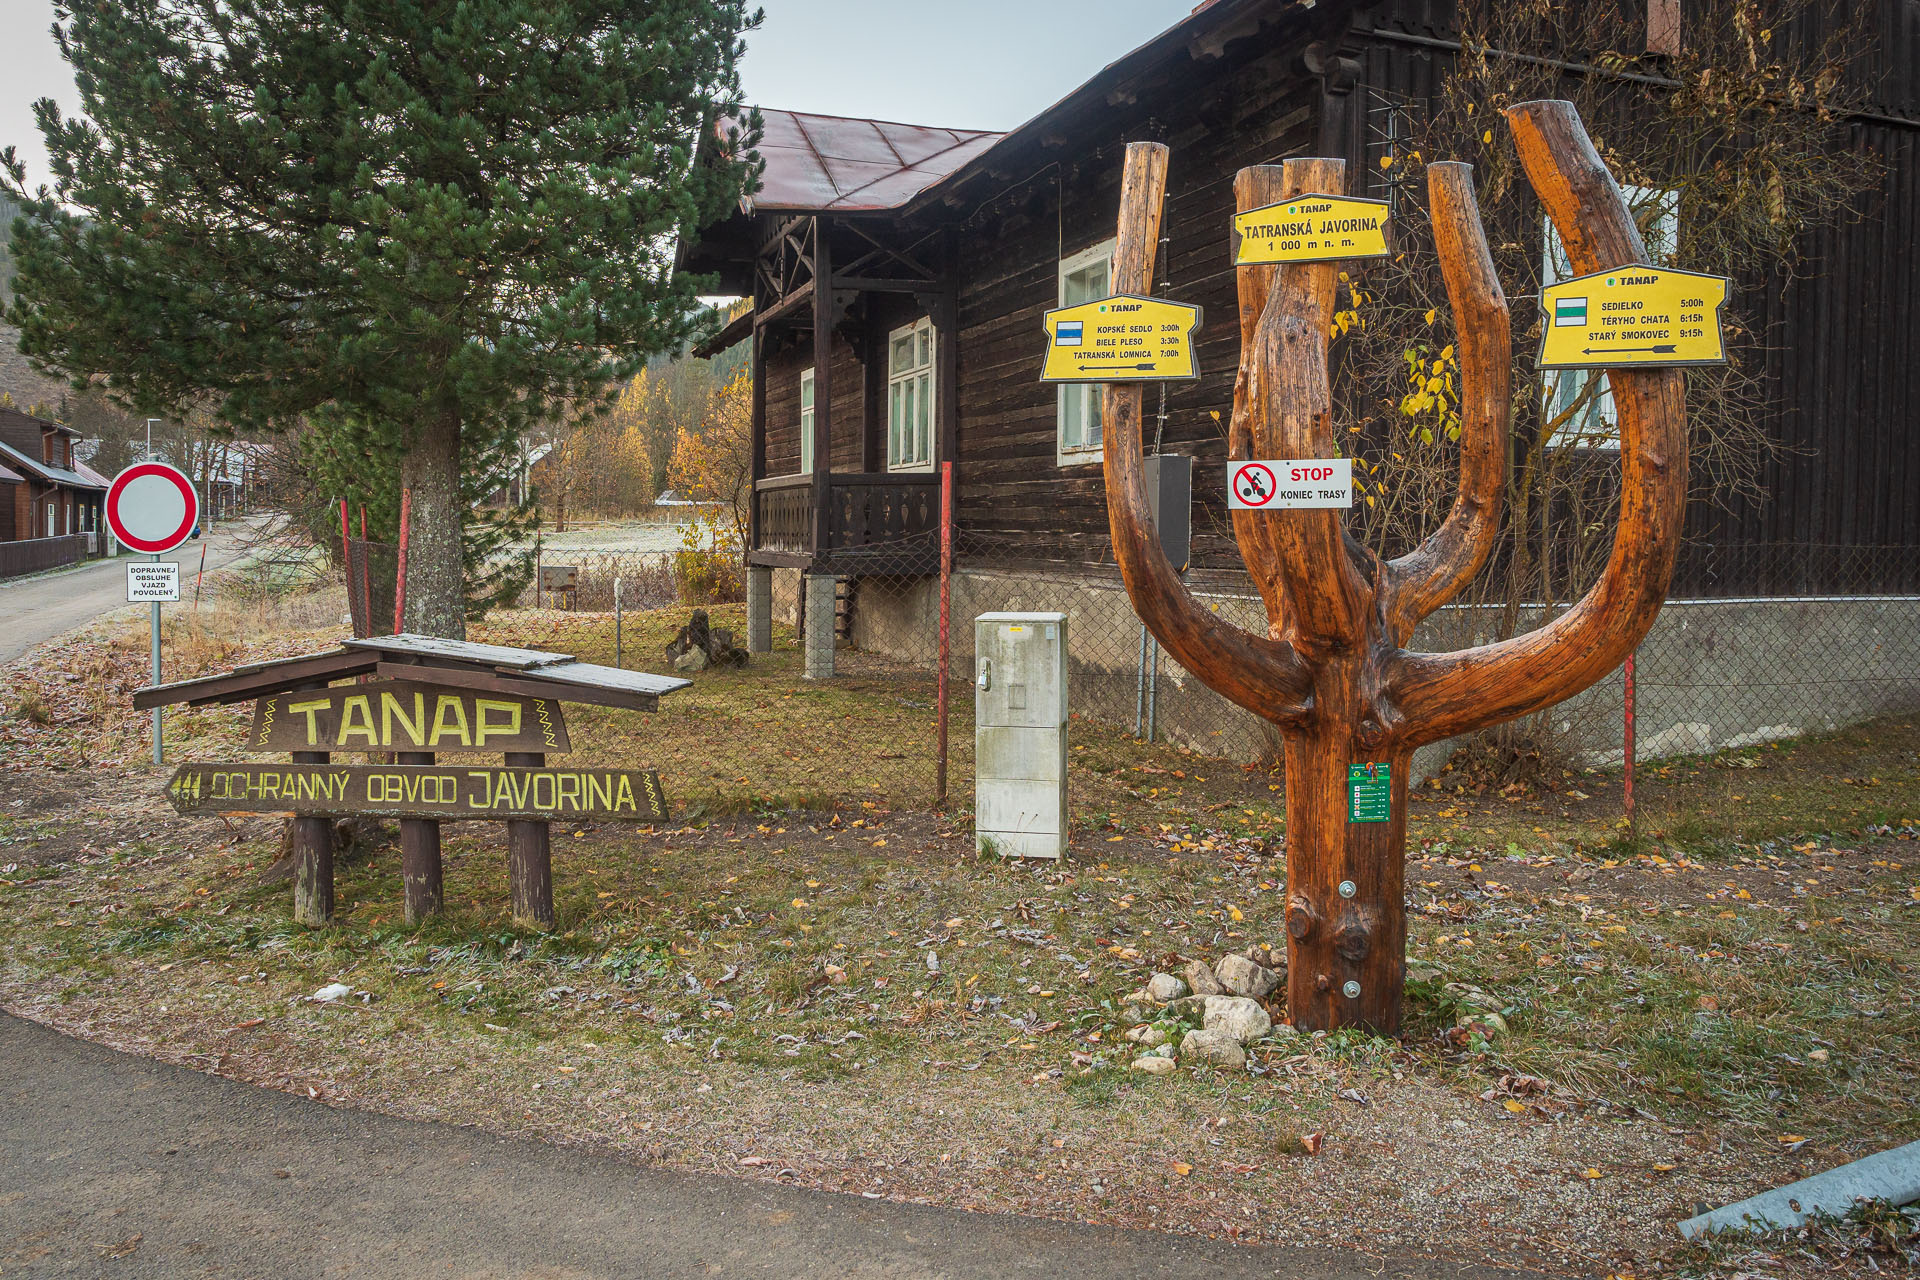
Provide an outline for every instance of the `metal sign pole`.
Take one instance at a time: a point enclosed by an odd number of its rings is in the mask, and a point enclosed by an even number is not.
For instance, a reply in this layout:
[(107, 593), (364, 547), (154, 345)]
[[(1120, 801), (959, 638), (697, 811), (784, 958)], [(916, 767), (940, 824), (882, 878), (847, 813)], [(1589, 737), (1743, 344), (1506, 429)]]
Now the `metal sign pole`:
[[(157, 599), (151, 603), (151, 684), (158, 686), (162, 680), (161, 637), (161, 603)], [(163, 763), (162, 709), (157, 706), (153, 710), (152, 734), (153, 752), (153, 763), (158, 765)], [(151, 560), (157, 564), (161, 557), (156, 553)]]

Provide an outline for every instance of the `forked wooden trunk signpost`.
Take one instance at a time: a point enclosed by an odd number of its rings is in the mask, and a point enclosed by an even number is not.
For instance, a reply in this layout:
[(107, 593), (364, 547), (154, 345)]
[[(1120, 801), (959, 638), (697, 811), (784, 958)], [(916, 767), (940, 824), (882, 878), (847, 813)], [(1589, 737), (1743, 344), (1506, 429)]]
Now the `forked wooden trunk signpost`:
[[(1387, 562), (1348, 535), (1338, 509), (1234, 510), (1235, 535), (1270, 621), (1265, 636), (1234, 628), (1189, 594), (1154, 537), (1141, 465), (1142, 387), (1109, 381), (1104, 389), (1105, 475), (1114, 554), (1138, 614), (1175, 659), (1216, 691), (1277, 725), (1285, 738), (1289, 1019), (1303, 1030), (1356, 1026), (1392, 1034), (1400, 1025), (1405, 969), (1404, 857), (1408, 766), (1415, 748), (1522, 715), (1575, 694), (1613, 670), (1648, 631), (1666, 595), (1680, 535), (1688, 463), (1681, 372), (1642, 363), (1608, 372), (1621, 433), (1621, 499), (1613, 550), (1598, 581), (1572, 609), (1529, 634), (1457, 652), (1432, 654), (1405, 649), (1418, 623), (1455, 596), (1484, 567), (1499, 532), (1511, 407), (1509, 315), (1482, 229), (1468, 164), (1435, 162), (1428, 169), (1432, 224), (1458, 332), (1463, 386), (1460, 487), (1449, 516), (1418, 549)], [(1338, 261), (1318, 259), (1238, 267), (1242, 353), (1229, 435), (1232, 460), (1336, 458), (1327, 361)], [(1524, 103), (1506, 112), (1522, 163), (1580, 274), (1648, 262), (1631, 214), (1569, 102)], [(1150, 293), (1169, 153), (1157, 143), (1127, 147), (1112, 281), (1116, 295)], [(1235, 203), (1242, 214), (1308, 195), (1341, 197), (1345, 184), (1342, 160), (1300, 159), (1240, 171)]]

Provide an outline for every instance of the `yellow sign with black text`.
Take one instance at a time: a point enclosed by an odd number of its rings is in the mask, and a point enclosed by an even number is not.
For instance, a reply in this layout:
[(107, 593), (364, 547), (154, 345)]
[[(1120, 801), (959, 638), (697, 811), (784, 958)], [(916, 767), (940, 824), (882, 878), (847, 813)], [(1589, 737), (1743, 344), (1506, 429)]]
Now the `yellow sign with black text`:
[(1385, 201), (1312, 194), (1237, 214), (1233, 223), (1236, 234), (1235, 265), (1321, 261), (1388, 256), (1389, 205)]
[(1044, 323), (1048, 343), (1041, 378), (1042, 382), (1109, 382), (1191, 380), (1200, 376), (1192, 338), (1203, 320), (1199, 306), (1146, 297), (1118, 295), (1047, 312)]
[(1726, 361), (1721, 315), (1732, 285), (1727, 278), (1673, 269), (1635, 265), (1578, 277), (1549, 286), (1542, 293), (1543, 326), (1538, 368), (1615, 368), (1720, 364)]

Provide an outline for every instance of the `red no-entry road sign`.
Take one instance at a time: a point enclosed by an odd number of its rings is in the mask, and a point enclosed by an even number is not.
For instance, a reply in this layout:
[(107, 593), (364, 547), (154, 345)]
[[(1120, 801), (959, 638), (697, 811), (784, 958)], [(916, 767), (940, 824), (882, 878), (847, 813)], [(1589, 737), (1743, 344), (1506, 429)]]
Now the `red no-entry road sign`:
[(125, 468), (111, 482), (105, 504), (105, 517), (116, 540), (132, 551), (156, 555), (172, 551), (187, 541), (198, 523), (198, 498), (189, 478), (176, 468), (161, 462), (141, 462)]

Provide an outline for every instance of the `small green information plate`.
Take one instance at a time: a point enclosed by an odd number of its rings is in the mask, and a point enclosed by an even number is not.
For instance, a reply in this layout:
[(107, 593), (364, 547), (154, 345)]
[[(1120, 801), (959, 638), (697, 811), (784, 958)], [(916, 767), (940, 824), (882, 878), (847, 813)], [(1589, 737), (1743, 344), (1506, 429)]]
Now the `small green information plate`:
[(1353, 823), (1389, 822), (1391, 818), (1391, 795), (1390, 764), (1385, 762), (1353, 763), (1349, 768), (1349, 821)]

